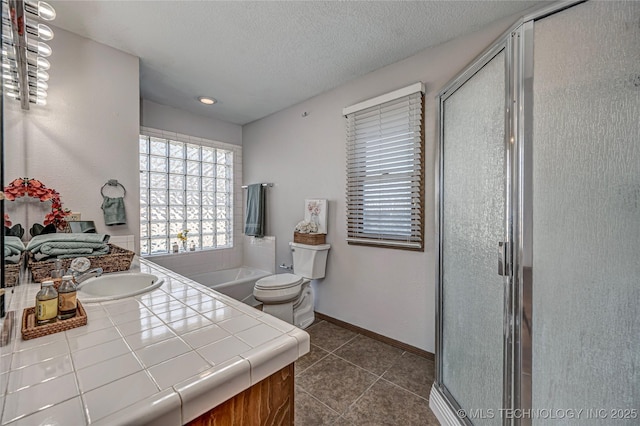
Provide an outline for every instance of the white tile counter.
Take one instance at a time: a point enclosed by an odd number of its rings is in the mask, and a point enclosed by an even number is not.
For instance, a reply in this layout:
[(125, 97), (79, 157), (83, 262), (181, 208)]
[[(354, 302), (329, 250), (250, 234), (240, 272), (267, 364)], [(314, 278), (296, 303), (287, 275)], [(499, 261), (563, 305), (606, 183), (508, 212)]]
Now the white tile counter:
[(35, 304), (35, 295), (40, 288), (38, 284), (24, 284), (16, 287), (7, 310), (16, 312), (12, 343), (0, 349), (0, 421), (2, 425), (37, 425), (42, 423), (66, 425), (94, 424), (99, 425), (131, 424), (180, 425), (190, 421), (288, 365), (309, 351), (309, 335), (300, 329), (145, 260), (139, 259), (139, 270), (164, 278), (162, 286), (152, 292), (120, 300), (83, 305), (87, 311), (88, 325), (70, 330), (26, 341), (20, 337), (22, 310)]

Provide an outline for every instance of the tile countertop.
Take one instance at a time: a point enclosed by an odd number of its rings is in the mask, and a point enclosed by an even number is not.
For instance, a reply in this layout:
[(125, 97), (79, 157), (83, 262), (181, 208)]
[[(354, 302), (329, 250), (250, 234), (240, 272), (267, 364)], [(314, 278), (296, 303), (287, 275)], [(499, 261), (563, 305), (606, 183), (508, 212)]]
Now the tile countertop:
[(0, 424), (5, 425), (36, 425), (41, 424), (80, 425), (85, 424), (106, 425), (127, 424), (180, 425), (190, 421), (298, 359), (310, 350), (309, 335), (300, 329), (148, 261), (136, 257), (133, 268), (165, 279), (161, 287), (149, 293), (109, 302), (84, 304), (88, 318), (88, 325), (24, 342), (19, 334), (23, 308), (34, 306), (39, 284), (24, 284), (16, 287), (8, 310), (16, 311), (12, 342), (0, 349)]

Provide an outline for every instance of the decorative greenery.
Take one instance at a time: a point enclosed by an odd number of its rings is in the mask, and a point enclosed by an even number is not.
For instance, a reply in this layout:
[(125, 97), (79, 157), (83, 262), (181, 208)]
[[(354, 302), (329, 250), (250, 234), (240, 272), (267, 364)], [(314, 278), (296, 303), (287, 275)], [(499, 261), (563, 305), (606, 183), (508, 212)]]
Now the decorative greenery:
[[(27, 178), (19, 178), (12, 181), (9, 185), (4, 188), (4, 196), (6, 200), (11, 201), (21, 197), (26, 196), (37, 198), (42, 202), (47, 201), (51, 201), (51, 212), (47, 213), (43, 222), (45, 226), (52, 225), (59, 230), (64, 230), (67, 225), (65, 218), (71, 212), (67, 209), (63, 209), (59, 193), (55, 190), (47, 187), (39, 180)], [(4, 218), (5, 226), (11, 227), (11, 221), (6, 213)]]

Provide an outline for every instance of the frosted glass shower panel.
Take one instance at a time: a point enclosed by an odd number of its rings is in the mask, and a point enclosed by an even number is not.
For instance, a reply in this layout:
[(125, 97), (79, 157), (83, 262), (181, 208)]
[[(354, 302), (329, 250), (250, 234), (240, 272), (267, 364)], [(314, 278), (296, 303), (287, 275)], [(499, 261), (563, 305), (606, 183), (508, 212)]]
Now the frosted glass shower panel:
[[(444, 101), (442, 209), (442, 344), (442, 382), (464, 410), (494, 409), (496, 413), (502, 407), (504, 278), (497, 273), (497, 242), (504, 241), (505, 187), (505, 55), (503, 50)], [(474, 419), (475, 424), (500, 424), (500, 419), (479, 419)]]
[[(640, 410), (640, 83), (640, 2), (594, 2), (579, 5), (536, 22), (534, 26), (533, 189), (533, 408), (605, 410), (585, 412), (581, 418), (563, 420), (563, 424), (640, 424), (640, 413), (629, 410)], [(544, 419), (534, 419), (533, 424), (547, 424)]]

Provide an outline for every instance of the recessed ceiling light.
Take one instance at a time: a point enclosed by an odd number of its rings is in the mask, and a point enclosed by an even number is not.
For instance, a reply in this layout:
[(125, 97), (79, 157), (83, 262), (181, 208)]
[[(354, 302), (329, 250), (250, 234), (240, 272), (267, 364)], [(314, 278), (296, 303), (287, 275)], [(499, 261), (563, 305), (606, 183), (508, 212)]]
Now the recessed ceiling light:
[(201, 96), (197, 99), (202, 103), (208, 105), (212, 105), (216, 103), (217, 102), (216, 99), (208, 97), (202, 96)]

